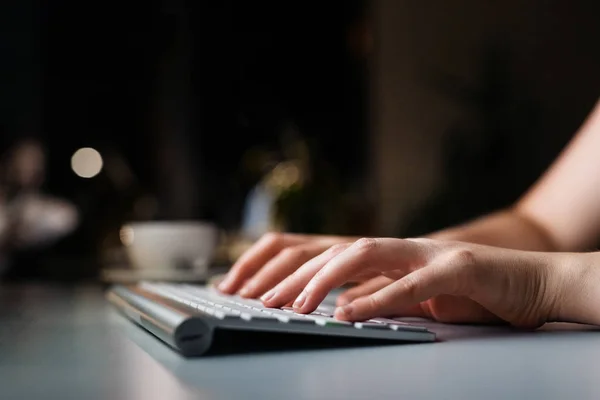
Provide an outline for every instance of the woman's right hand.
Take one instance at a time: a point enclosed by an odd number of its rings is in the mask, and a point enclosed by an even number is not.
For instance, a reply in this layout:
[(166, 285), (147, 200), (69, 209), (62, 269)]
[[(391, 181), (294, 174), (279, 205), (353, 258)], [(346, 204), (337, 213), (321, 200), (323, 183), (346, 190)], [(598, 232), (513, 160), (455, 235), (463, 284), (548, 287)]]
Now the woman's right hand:
[(306, 262), (317, 256), (336, 244), (353, 242), (358, 238), (339, 236), (329, 236), (307, 235), (284, 233), (267, 233), (238, 259), (224, 279), (217, 287), (226, 294), (239, 293), (242, 297), (255, 298), (265, 293), (293, 273)]

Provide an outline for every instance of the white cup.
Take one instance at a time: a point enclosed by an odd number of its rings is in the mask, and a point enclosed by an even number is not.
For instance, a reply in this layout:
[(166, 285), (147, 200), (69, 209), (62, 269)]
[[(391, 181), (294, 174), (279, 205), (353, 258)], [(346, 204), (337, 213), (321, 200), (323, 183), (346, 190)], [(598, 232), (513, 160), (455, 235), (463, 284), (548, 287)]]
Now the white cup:
[(177, 269), (192, 269), (196, 272), (206, 272), (215, 255), (218, 242), (218, 228), (212, 223), (197, 221), (150, 221), (146, 222), (135, 222), (124, 225), (121, 229), (120, 234), (121, 240), (126, 249), (127, 254), (132, 267), (136, 269), (168, 270)]

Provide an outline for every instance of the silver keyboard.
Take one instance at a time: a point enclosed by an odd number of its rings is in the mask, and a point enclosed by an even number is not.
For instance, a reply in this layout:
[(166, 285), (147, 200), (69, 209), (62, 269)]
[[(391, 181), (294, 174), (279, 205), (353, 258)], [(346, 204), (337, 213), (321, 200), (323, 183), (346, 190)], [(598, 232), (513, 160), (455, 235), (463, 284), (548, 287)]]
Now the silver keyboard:
[(330, 326), (353, 327), (357, 329), (390, 329), (396, 331), (401, 330), (427, 332), (427, 327), (414, 325), (403, 322), (385, 318), (377, 318), (362, 322), (354, 323), (338, 320), (333, 317), (334, 307), (323, 305), (317, 308), (317, 310), (309, 314), (302, 314), (296, 313), (289, 307), (279, 308), (266, 308), (259, 300), (247, 299), (236, 296), (224, 295), (213, 289), (188, 285), (178, 285), (154, 283), (142, 283), (141, 288), (193, 308), (221, 320), (228, 319), (242, 319), (247, 321), (258, 322), (264, 321), (294, 324), (314, 324), (322, 326)]
[(357, 340), (368, 339), (393, 343), (412, 342), (428, 342), (435, 341), (435, 334), (423, 326), (387, 318), (376, 318), (360, 322), (351, 322), (338, 320), (333, 317), (334, 305), (323, 304), (310, 314), (295, 313), (291, 308), (269, 308), (264, 306), (261, 301), (223, 294), (215, 289), (198, 285), (152, 282), (142, 282), (136, 285), (128, 286), (117, 285), (111, 288), (107, 295), (112, 304), (126, 316), (186, 356), (199, 356), (209, 352), (216, 343), (224, 343), (224, 347), (239, 341), (229, 338), (233, 335), (243, 333), (246, 342), (250, 333), (275, 335), (279, 342), (286, 341), (286, 335), (299, 334), (301, 338), (311, 338), (319, 340), (332, 339), (353, 339)]

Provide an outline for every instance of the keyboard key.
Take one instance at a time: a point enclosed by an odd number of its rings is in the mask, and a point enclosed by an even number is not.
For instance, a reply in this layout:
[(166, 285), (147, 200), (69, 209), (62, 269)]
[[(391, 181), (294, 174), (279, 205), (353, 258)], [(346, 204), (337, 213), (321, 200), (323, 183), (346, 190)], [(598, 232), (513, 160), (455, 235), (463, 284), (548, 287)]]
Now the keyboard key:
[(308, 314), (307, 313), (306, 318), (312, 319), (317, 325), (324, 326), (352, 326), (352, 323), (345, 321), (341, 321), (331, 317), (325, 317), (316, 315)]
[[(322, 309), (320, 305), (315, 311), (309, 315), (313, 315), (325, 317), (333, 317), (333, 313), (326, 309)], [(282, 307), (281, 309), (286, 312), (291, 312), (295, 313), (295, 311), (290, 307)]]
[(426, 332), (427, 328), (422, 326), (412, 325), (404, 322), (386, 318), (375, 318), (366, 322), (370, 322), (386, 324), (393, 330), (402, 330), (411, 331)]
[(291, 316), (288, 322), (290, 323), (299, 324), (303, 324), (314, 325), (315, 323), (316, 322), (310, 319), (295, 316)]
[(196, 308), (201, 312), (205, 313), (206, 311), (206, 307), (203, 305), (197, 305)]
[(228, 319), (239, 319), (241, 314), (237, 313), (223, 310), (224, 309), (216, 309), (212, 315), (216, 318), (223, 320)]
[(240, 315), (241, 318), (248, 321), (252, 320), (253, 321), (269, 321), (273, 322), (278, 320), (274, 316), (263, 313), (259, 311), (249, 310), (244, 310)]
[(307, 318), (303, 315), (294, 313), (287, 312), (280, 309), (274, 308), (266, 308), (262, 309), (263, 313), (274, 316), (276, 318), (281, 322), (286, 323), (292, 322), (296, 323), (313, 324), (315, 322)]
[(344, 326), (348, 327), (353, 325), (351, 323), (347, 321), (342, 321), (334, 319), (320, 319), (315, 321), (317, 325), (324, 326)]
[(254, 299), (246, 299), (239, 296), (234, 296), (235, 301), (241, 304), (243, 304), (251, 307), (260, 308), (264, 308), (264, 306), (262, 302)]
[(223, 310), (229, 314), (236, 315), (234, 316), (238, 316), (242, 313), (239, 310), (231, 308), (227, 306), (223, 306)]
[(356, 322), (355, 324), (354, 322), (354, 326), (359, 329), (389, 329), (389, 327), (385, 324), (380, 323), (364, 322)]
[(307, 324), (314, 324), (315, 322), (309, 319), (293, 315), (287, 314), (289, 315), (275, 315), (276, 318), (281, 322), (286, 323)]
[(340, 321), (325, 313), (316, 311), (310, 314), (299, 314), (295, 313), (291, 307), (283, 307), (282, 309), (284, 312), (300, 316), (309, 320), (318, 325), (323, 326), (350, 326), (351, 323), (344, 321)]
[(326, 313), (318, 311), (313, 311), (315, 312), (310, 313), (310, 315), (314, 315), (319, 316), (332, 318), (333, 316), (333, 314)]
[(245, 312), (246, 310), (245, 308), (237, 306), (233, 304), (228, 305), (230, 306), (226, 306), (232, 310), (235, 310), (241, 313), (241, 312)]
[(326, 304), (322, 304), (317, 307), (316, 311), (319, 312), (333, 316), (335, 311), (335, 308), (337, 307), (330, 305)]
[(213, 308), (208, 307), (205, 309), (205, 313), (211, 316), (214, 316), (215, 312), (215, 309)]

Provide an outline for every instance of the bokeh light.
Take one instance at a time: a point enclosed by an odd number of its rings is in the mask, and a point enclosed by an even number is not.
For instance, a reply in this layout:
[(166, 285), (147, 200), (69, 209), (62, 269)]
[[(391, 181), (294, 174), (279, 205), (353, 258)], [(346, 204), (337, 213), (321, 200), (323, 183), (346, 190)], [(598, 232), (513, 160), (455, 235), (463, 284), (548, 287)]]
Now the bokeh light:
[(103, 165), (103, 161), (102, 157), (98, 151), (92, 148), (79, 148), (73, 155), (71, 159), (71, 166), (76, 175), (83, 178), (91, 178), (97, 175), (101, 172)]

